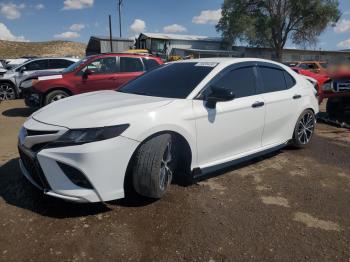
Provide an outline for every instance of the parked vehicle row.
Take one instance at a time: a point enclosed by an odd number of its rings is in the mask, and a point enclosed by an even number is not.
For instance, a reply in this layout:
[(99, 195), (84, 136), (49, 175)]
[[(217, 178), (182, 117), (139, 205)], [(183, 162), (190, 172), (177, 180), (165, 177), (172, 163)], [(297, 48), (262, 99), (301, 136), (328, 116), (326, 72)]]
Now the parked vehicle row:
[(60, 71), (78, 61), (78, 59), (70, 58), (41, 58), (37, 59), (31, 59), (11, 69), (6, 68), (0, 76), (0, 100), (9, 100), (14, 99), (18, 97), (22, 94), (22, 90), (20, 86), (23, 80), (27, 77), (36, 72), (55, 71)]
[[(93, 92), (69, 97), (52, 103), (37, 111), (27, 119), (19, 133), (20, 168), (26, 178), (48, 195), (76, 202), (96, 202), (113, 200), (125, 197), (130, 189), (145, 197), (162, 198), (167, 191), (173, 179), (193, 181), (216, 170), (281, 148), (290, 143), (297, 147), (305, 147), (313, 136), (318, 110), (318, 103), (313, 85), (305, 78), (286, 66), (271, 61), (258, 59), (232, 59), (217, 58), (179, 61), (153, 67), (161, 62), (154, 58), (145, 56), (104, 55), (87, 58), (71, 66), (62, 75), (33, 80), (33, 90), (40, 90), (41, 95), (54, 86), (46, 83), (64, 83), (65, 79), (77, 83), (70, 90), (74, 91), (76, 85), (87, 91), (97, 90), (104, 85), (107, 72), (119, 89)], [(130, 80), (120, 88), (116, 83)], [(152, 62), (152, 68), (146, 72), (148, 62)], [(38, 95), (45, 99), (49, 96)]]
[(43, 74), (39, 72), (28, 77), (22, 82), (21, 87), (27, 105), (33, 107), (40, 107), (69, 96), (93, 91), (104, 90), (115, 90), (124, 84), (147, 71), (164, 63), (160, 60), (162, 59), (148, 55), (124, 54), (105, 54), (87, 57), (71, 65), (59, 73)]

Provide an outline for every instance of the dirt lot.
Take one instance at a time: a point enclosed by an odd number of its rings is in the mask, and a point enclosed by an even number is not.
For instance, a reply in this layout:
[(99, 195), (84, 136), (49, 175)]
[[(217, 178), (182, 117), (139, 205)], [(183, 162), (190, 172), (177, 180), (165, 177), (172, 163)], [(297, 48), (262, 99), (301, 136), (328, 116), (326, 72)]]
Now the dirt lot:
[(344, 261), (350, 262), (350, 131), (320, 124), (317, 128), (317, 133), (309, 147), (303, 150), (286, 149), (248, 164), (227, 170), (221, 175), (188, 187), (173, 185), (164, 199), (155, 202), (143, 200), (115, 201), (107, 205), (99, 204), (73, 204), (45, 196), (28, 183), (20, 174), (16, 147), (18, 130), (24, 119), (32, 113), (19, 100), (0, 104), (0, 260), (5, 261), (149, 261)]

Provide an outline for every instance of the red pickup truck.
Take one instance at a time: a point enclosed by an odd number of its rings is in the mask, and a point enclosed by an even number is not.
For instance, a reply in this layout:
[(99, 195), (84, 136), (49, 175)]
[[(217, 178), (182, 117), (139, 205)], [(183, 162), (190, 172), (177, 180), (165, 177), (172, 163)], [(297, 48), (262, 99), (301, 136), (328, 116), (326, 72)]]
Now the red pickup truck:
[(72, 65), (60, 72), (54, 73), (32, 75), (22, 82), (21, 85), (26, 104), (31, 107), (40, 107), (69, 96), (93, 91), (104, 90), (117, 90), (124, 84), (147, 71), (164, 63), (160, 58), (148, 55), (130, 54), (119, 53), (117, 54), (107, 54), (91, 56), (87, 57)]
[(314, 78), (318, 84), (317, 88), (319, 99), (319, 104), (324, 100), (322, 99), (328, 98), (326, 108), (327, 112), (330, 116), (345, 112), (345, 111), (350, 109), (350, 72), (337, 72), (325, 74), (319, 74), (306, 70), (302, 69), (298, 67), (292, 67), (293, 70), (300, 74)]

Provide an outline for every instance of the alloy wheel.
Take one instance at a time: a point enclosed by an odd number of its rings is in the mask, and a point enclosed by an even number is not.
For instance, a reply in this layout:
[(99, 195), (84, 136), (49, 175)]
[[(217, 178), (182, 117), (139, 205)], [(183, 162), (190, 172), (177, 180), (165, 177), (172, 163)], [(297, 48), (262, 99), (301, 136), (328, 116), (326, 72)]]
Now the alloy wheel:
[(52, 98), (50, 102), (50, 103), (55, 102), (62, 99), (66, 98), (67, 96), (63, 94), (58, 94), (53, 97)]
[(304, 145), (308, 143), (309, 143), (314, 132), (315, 124), (315, 118), (313, 113), (309, 112), (303, 115), (303, 116), (300, 120), (298, 126), (298, 139), (300, 143)]
[(161, 163), (160, 174), (159, 185), (161, 190), (164, 190), (171, 181), (173, 172), (171, 169), (172, 155), (172, 145), (171, 141), (167, 144)]
[(11, 100), (15, 99), (16, 97), (15, 91), (13, 87), (9, 84), (7, 83), (4, 83), (0, 84), (0, 101)]

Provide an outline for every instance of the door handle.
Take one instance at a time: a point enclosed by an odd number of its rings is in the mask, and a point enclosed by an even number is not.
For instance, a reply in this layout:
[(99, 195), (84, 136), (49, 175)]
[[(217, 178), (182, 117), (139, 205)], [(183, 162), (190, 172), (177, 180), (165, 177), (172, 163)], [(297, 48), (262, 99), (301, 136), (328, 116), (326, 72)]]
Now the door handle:
[(107, 79), (111, 80), (117, 80), (117, 78), (115, 77), (111, 77)]
[(253, 108), (261, 107), (264, 106), (264, 102), (260, 102), (258, 101), (253, 104), (252, 105)]
[(301, 97), (301, 95), (297, 95), (299, 94), (295, 95), (294, 94), (293, 99), (300, 99)]

